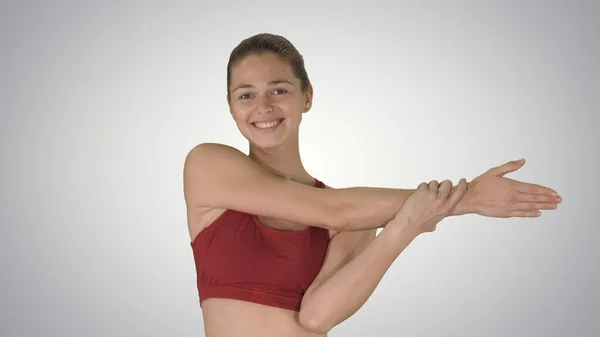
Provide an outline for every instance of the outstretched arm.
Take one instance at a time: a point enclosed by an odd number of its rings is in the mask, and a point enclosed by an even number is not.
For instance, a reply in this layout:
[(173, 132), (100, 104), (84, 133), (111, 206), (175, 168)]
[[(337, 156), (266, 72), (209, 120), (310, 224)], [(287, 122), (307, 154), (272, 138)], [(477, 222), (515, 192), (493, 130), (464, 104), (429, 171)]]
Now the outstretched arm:
[(338, 231), (350, 231), (374, 229), (382, 227), (391, 220), (407, 198), (415, 190), (386, 188), (358, 187), (335, 189), (324, 189), (308, 186), (279, 177), (264, 170), (247, 156), (235, 148), (219, 144), (202, 144), (195, 147), (187, 156), (184, 168), (184, 194), (188, 208), (212, 207), (235, 210), (256, 215), (275, 218)]
[[(265, 171), (247, 156), (235, 148), (224, 145), (207, 143), (196, 146), (186, 157), (184, 169), (184, 194), (188, 208), (212, 207), (229, 209), (269, 217), (340, 231), (368, 230), (383, 227), (394, 217), (405, 201), (416, 190), (410, 189), (355, 187), (336, 189), (319, 189), (297, 183), (274, 175)], [(468, 186), (467, 194), (456, 207), (452, 215), (475, 213), (488, 216), (506, 217), (511, 216), (534, 216), (539, 209), (554, 209), (557, 202), (552, 190), (548, 188), (519, 182), (502, 177), (502, 175), (519, 168), (523, 163), (512, 162), (493, 169), (478, 177)]]

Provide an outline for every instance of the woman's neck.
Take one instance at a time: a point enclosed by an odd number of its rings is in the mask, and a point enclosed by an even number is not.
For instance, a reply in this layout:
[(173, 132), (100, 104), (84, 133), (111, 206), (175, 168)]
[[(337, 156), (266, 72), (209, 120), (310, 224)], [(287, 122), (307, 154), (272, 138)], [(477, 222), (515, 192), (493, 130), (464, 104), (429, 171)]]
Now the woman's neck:
[(264, 169), (280, 177), (300, 183), (307, 184), (314, 184), (314, 178), (308, 174), (301, 161), (298, 143), (294, 144), (287, 144), (276, 148), (266, 149), (261, 149), (250, 144), (250, 150), (249, 157)]

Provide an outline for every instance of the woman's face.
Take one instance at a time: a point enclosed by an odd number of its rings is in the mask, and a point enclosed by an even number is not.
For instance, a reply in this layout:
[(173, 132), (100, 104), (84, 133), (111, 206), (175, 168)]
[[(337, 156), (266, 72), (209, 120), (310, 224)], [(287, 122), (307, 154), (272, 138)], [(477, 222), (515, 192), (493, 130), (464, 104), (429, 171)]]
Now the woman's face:
[(228, 101), (231, 113), (240, 131), (249, 142), (263, 149), (273, 148), (283, 145), (289, 140), (297, 140), (298, 132), (303, 113), (308, 111), (312, 102), (312, 87), (305, 93), (301, 90), (300, 81), (294, 74), (289, 63), (273, 53), (262, 53), (260, 54), (252, 54), (237, 63), (231, 71), (231, 75)]

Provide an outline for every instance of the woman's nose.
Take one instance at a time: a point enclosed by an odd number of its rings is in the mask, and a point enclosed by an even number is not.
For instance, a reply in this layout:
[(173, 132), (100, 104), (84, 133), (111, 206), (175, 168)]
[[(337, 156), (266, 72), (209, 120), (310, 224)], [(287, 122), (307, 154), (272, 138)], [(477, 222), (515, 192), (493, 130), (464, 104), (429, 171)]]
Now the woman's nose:
[(273, 111), (273, 108), (272, 103), (268, 95), (263, 95), (265, 96), (261, 96), (258, 98), (258, 102), (257, 109), (259, 113), (268, 113)]

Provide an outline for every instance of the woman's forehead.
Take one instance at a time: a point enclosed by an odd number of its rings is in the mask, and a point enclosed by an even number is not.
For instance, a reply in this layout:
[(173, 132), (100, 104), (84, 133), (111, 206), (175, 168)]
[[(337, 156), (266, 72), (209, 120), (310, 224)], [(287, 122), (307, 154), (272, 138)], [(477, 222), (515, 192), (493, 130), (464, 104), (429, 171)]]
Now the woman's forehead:
[(232, 82), (247, 81), (259, 81), (263, 82), (280, 81), (288, 81), (294, 83), (296, 79), (288, 62), (273, 54), (262, 54), (258, 55), (249, 55), (232, 68)]

